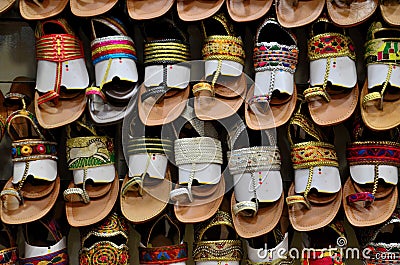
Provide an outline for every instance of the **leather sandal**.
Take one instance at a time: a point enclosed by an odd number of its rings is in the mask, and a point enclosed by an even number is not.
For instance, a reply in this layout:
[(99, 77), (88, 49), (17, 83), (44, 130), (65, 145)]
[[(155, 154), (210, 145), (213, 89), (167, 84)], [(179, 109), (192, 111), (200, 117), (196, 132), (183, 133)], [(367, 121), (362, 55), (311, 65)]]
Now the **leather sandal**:
[[(190, 133), (197, 133), (200, 137), (186, 138), (180, 138), (176, 132), (176, 139), (174, 143), (175, 161), (178, 168), (179, 181), (170, 194), (170, 198), (175, 204), (174, 210), (178, 220), (185, 223), (192, 223), (204, 221), (213, 216), (217, 211), (222, 202), (225, 191), (225, 182), (224, 177), (221, 171), (222, 159), (222, 151), (221, 142), (216, 139), (217, 133), (214, 127), (210, 123), (201, 121), (195, 117), (193, 108), (188, 105), (182, 115), (182, 126), (193, 128)], [(178, 120), (173, 124), (176, 131)]]
[(19, 264), (18, 262), (19, 258), (17, 244), (16, 246), (15, 236), (17, 232), (13, 227), (7, 226), (3, 223), (2, 225), (2, 229), (0, 233), (1, 239), (0, 246), (1, 244), (0, 253), (0, 264), (9, 265), (15, 265)]
[(247, 126), (254, 130), (262, 130), (269, 129), (281, 126), (289, 120), (295, 108), (297, 99), (297, 92), (294, 80), (294, 75), (298, 59), (298, 52), (297, 41), (295, 37), (289, 30), (285, 29), (273, 18), (267, 18), (260, 26), (257, 31), (255, 39), (255, 45), (253, 58), (254, 62), (255, 76), (255, 83), (249, 90), (246, 97), (245, 117)]
[(64, 19), (56, 19), (52, 20), (40, 21), (37, 25), (35, 33), (36, 40), (36, 58), (38, 62), (37, 71), (35, 100), (35, 110), (38, 120), (42, 127), (49, 129), (59, 127), (71, 123), (80, 117), (84, 110), (86, 105), (86, 100), (84, 90), (89, 84), (89, 78), (85, 63), (83, 48), (81, 42)]
[(400, 73), (399, 61), (400, 57), (398, 53), (398, 43), (400, 39), (400, 30), (396, 28), (385, 27), (381, 22), (374, 22), (370, 27), (368, 31), (365, 47), (366, 51), (364, 55), (366, 61), (368, 77), (365, 82), (360, 97), (361, 112), (364, 123), (370, 128), (374, 130), (387, 130), (395, 127), (400, 124), (400, 116), (392, 114), (400, 111), (400, 95), (399, 90), (400, 86), (400, 82), (397, 77)]
[[(343, 187), (343, 205), (347, 218), (351, 224), (358, 227), (362, 227), (380, 224), (386, 221), (392, 214), (396, 207), (398, 199), (398, 191), (396, 187), (398, 182), (398, 168), (400, 165), (400, 146), (397, 139), (393, 141), (381, 140), (379, 135), (373, 133), (367, 138), (374, 139), (366, 141), (362, 134), (355, 135), (355, 141), (347, 146), (347, 159), (350, 169), (350, 175)], [(380, 134), (385, 140), (390, 132), (385, 132)]]
[(157, 21), (154, 25), (154, 34), (156, 29), (160, 33), (155, 40), (149, 40), (150, 37), (155, 38), (154, 36), (148, 36), (146, 32), (151, 25), (150, 23), (145, 26), (144, 32), (146, 36), (144, 51), (145, 80), (140, 89), (138, 99), (138, 110), (141, 121), (148, 126), (160, 125), (168, 123), (179, 117), (185, 107), (185, 102), (189, 96), (190, 65), (184, 63), (190, 59), (189, 47), (186, 35), (177, 26), (172, 20), (165, 18)]
[(126, 4), (129, 16), (133, 19), (138, 20), (153, 19), (161, 16), (168, 12), (171, 8), (175, 1), (173, 0), (126, 0)]
[(79, 265), (105, 264), (109, 264), (128, 265), (130, 256), (128, 246), (128, 239), (129, 229), (128, 222), (120, 215), (115, 212), (112, 212), (102, 221), (93, 225), (86, 227), (80, 229), (81, 237), (81, 248), (79, 252)]
[(284, 205), (284, 197), (282, 180), (280, 172), (280, 166), (281, 162), (279, 149), (276, 145), (276, 141), (268, 131), (262, 131), (261, 139), (265, 136), (268, 140), (268, 145), (263, 145), (234, 149), (229, 154), (228, 166), (231, 174), (233, 176), (234, 190), (231, 200), (231, 209), (233, 222), (238, 235), (244, 238), (253, 238), (270, 232), (278, 223), (281, 217)]
[(69, 224), (74, 227), (87, 226), (98, 222), (103, 219), (111, 212), (118, 197), (119, 185), (118, 175), (114, 166), (115, 158), (113, 140), (106, 136), (98, 136), (93, 127), (85, 124), (85, 120), (76, 122), (77, 129), (86, 130), (89, 136), (81, 136), (84, 132), (79, 132), (80, 137), (71, 137), (71, 126), (67, 127), (67, 136), (66, 149), (68, 170), (73, 171), (73, 180), (63, 194), (65, 200), (66, 214)]
[[(136, 64), (137, 60), (135, 46), (133, 40), (129, 37), (123, 24), (117, 19), (110, 17), (99, 17), (91, 19), (92, 33), (94, 38), (91, 43), (92, 57), (92, 61), (95, 67), (95, 74), (96, 80), (95, 85), (86, 89), (86, 94), (88, 98), (88, 105), (90, 116), (95, 123), (107, 125), (121, 121), (125, 116), (126, 113), (131, 113), (136, 106), (135, 104), (128, 104), (132, 98), (136, 96), (138, 89), (138, 76)], [(134, 98), (133, 102), (137, 102)]]
[(0, 90), (0, 143), (5, 133), (5, 124), (7, 116), (7, 110), (4, 104), (5, 99), (3, 94)]
[[(12, 113), (7, 117), (6, 124), (6, 129), (12, 141), (12, 146), (11, 150), (13, 165), (13, 176), (6, 183), (0, 195), (2, 201), (1, 210), (1, 218), (4, 223), (11, 224), (20, 224), (34, 221), (39, 219), (47, 214), (53, 206), (56, 201), (59, 192), (60, 182), (57, 171), (57, 143), (51, 140), (53, 137), (39, 125), (34, 115), (30, 112), (26, 110), (26, 104), (22, 97), (23, 108)], [(42, 168), (46, 168), (45, 172)]]
[(379, 5), (383, 19), (390, 25), (393, 26), (399, 26), (400, 24), (400, 7), (399, 3), (395, 1), (383, 0), (379, 2)]
[(145, 222), (159, 215), (165, 208), (168, 205), (169, 197), (172, 187), (170, 168), (168, 158), (173, 156), (173, 141), (166, 139), (147, 137), (132, 137), (129, 141), (127, 147), (129, 173), (125, 177), (122, 186), (120, 196), (121, 211), (128, 220), (134, 223), (140, 223)]
[(140, 243), (139, 250), (139, 263), (144, 265), (159, 264), (161, 263), (171, 265), (185, 265), (188, 258), (188, 248), (187, 243), (183, 241), (183, 235), (178, 223), (172, 219), (169, 215), (165, 214), (153, 223), (146, 237), (141, 237), (146, 239), (146, 244)]
[(347, 252), (346, 253), (347, 239), (342, 221), (334, 221), (327, 226), (319, 229), (302, 234), (303, 238), (303, 246), (307, 249), (313, 251), (302, 251), (301, 264), (318, 265), (322, 264), (333, 265), (338, 264), (345, 265), (347, 261), (345, 256)]
[(304, 0), (275, 0), (275, 5), (277, 18), (279, 22), (283, 27), (290, 28), (298, 27), (306, 25), (311, 23), (317, 19), (320, 15), (325, 5), (325, 0), (310, 0), (312, 1)]
[(219, 11), (224, 3), (224, 0), (217, 0), (213, 1), (205, 0), (177, 0), (177, 9), (179, 17), (184, 21), (195, 21), (202, 20), (208, 18), (212, 16)]
[(61, 234), (60, 229), (57, 223), (54, 219), (47, 220), (48, 216), (39, 220), (25, 225), (25, 233), (24, 256), (20, 258), (19, 263), (21, 265), (42, 264), (46, 264), (69, 265), (69, 258), (67, 248), (67, 238)]
[(0, 6), (0, 14), (3, 13), (7, 12), (11, 7), (15, 4), (16, 0), (9, 0), (7, 1), (1, 1)]
[(111, 9), (117, 4), (118, 0), (95, 0), (97, 1), (89, 0), (70, 0), (70, 7), (73, 14), (79, 17), (88, 17), (101, 15), (105, 13)]
[(335, 26), (325, 17), (321, 17), (312, 25), (311, 36), (308, 42), (308, 57), (310, 61), (310, 87), (305, 90), (303, 94), (308, 104), (310, 114), (314, 122), (320, 126), (333, 125), (340, 123), (349, 118), (353, 113), (357, 105), (359, 95), (359, 91), (357, 82), (356, 59), (355, 49), (351, 39), (348, 36), (343, 28), (339, 28)]
[(226, 0), (227, 8), (230, 16), (234, 21), (241, 22), (246, 22), (256, 20), (264, 16), (268, 12), (272, 5), (273, 0), (256, 0), (244, 1)]
[(223, 13), (219, 13), (209, 19), (202, 22), (202, 27), (205, 38), (202, 51), (202, 55), (205, 62), (205, 82), (201, 82), (193, 86), (192, 91), (195, 97), (194, 106), (195, 112), (197, 117), (202, 120), (209, 120), (222, 119), (231, 116), (237, 112), (244, 100), (247, 87), (246, 84), (246, 77), (243, 70), (245, 54), (241, 37), (237, 37), (231, 23)]
[(196, 265), (202, 265), (206, 264), (213, 265), (222, 264), (235, 265), (239, 265), (243, 255), (242, 244), (235, 231), (230, 215), (227, 213), (219, 210), (211, 219), (203, 223), (198, 224), (195, 230), (195, 239), (193, 245), (193, 259)]
[[(309, 231), (324, 227), (329, 224), (333, 220), (340, 208), (342, 197), (341, 181), (338, 166), (338, 160), (334, 145), (328, 143), (325, 136), (308, 117), (298, 111), (294, 115), (290, 121), (290, 125), (288, 129), (288, 137), (291, 147), (291, 158), (294, 170), (294, 180), (288, 192), (288, 196), (285, 201), (289, 207), (289, 218), (293, 228), (299, 231)], [(293, 131), (299, 136), (297, 142), (294, 142)], [(302, 102), (299, 108), (301, 108)]]
[(346, 0), (326, 0), (326, 4), (328, 13), (332, 21), (337, 25), (343, 27), (350, 27), (358, 25), (364, 22), (370, 18), (374, 13), (378, 6), (378, 0), (366, 0), (362, 1)]
[[(58, 1), (50, 0), (19, 0), (19, 9), (22, 17), (29, 20), (40, 20), (55, 16), (62, 12), (68, 4), (68, 0), (56, 0)], [(12, 1), (5, 1), (8, 2), (14, 2)]]

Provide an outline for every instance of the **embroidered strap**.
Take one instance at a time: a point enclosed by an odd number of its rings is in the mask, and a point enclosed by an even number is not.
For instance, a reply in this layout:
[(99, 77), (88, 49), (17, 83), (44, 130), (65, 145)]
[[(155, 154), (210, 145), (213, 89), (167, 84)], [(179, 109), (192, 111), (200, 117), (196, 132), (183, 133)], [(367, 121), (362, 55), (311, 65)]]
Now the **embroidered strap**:
[(16, 247), (10, 247), (12, 248), (8, 248), (1, 250), (0, 251), (0, 264), (3, 265), (13, 265), (18, 264), (18, 248)]
[(28, 161), (40, 160), (45, 159), (57, 160), (57, 151), (56, 147), (57, 143), (53, 142), (37, 140), (21, 140), (12, 142), (12, 150), (11, 148), (12, 160), (13, 162)]
[(178, 245), (158, 247), (139, 247), (139, 260), (140, 264), (169, 264), (173, 263), (184, 262), (188, 260), (188, 251), (186, 242)]
[(111, 59), (119, 59), (124, 58), (131, 59), (135, 61), (137, 60), (135, 46), (133, 41), (130, 37), (126, 36), (110, 36), (108, 37), (98, 38), (92, 41), (91, 45), (92, 53), (92, 60), (94, 65), (98, 64), (97, 63)]
[(144, 52), (144, 66), (153, 65), (160, 65), (175, 64), (185, 62), (190, 60), (190, 54), (189, 47), (186, 43), (181, 41), (177, 39), (165, 39), (161, 40), (152, 41), (145, 43)]
[(29, 258), (20, 258), (19, 262), (21, 262), (18, 264), (25, 265), (39, 265), (43, 264), (62, 265), (67, 265), (69, 264), (69, 260), (68, 253), (66, 248), (65, 248), (56, 252), (40, 256)]
[(269, 70), (272, 71), (280, 70), (288, 72), (292, 74), (296, 71), (296, 67), (298, 59), (298, 49), (296, 45), (285, 45), (274, 42), (260, 42), (256, 44), (254, 49), (253, 58), (255, 71), (258, 72)]
[(243, 47), (243, 41), (238, 37), (223, 35), (214, 35), (206, 38), (205, 42), (202, 49), (203, 60), (227, 60), (236, 62), (244, 65), (245, 53)]
[(116, 245), (115, 243), (108, 241), (100, 241), (95, 243), (89, 248), (84, 247), (80, 249), (79, 256), (79, 264), (82, 265), (105, 264), (110, 264), (129, 265), (129, 250), (127, 244)]
[(355, 165), (371, 164), (386, 165), (390, 165), (398, 167), (400, 166), (400, 146), (397, 142), (381, 141), (366, 141), (364, 142), (355, 142), (351, 144), (347, 147), (347, 160), (350, 166)]
[(356, 60), (356, 57), (354, 45), (352, 41), (349, 37), (339, 33), (324, 33), (316, 35), (309, 39), (308, 44), (308, 56), (310, 61), (318, 60), (324, 58), (334, 58), (346, 56), (352, 59), (352, 60)]

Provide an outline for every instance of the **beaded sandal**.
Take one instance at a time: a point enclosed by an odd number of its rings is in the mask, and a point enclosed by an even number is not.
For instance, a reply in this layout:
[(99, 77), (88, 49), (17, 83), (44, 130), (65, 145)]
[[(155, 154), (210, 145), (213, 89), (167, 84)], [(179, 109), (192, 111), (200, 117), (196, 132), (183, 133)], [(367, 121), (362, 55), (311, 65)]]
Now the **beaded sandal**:
[(79, 252), (79, 265), (109, 264), (128, 265), (130, 256), (128, 246), (128, 240), (129, 228), (128, 223), (123, 217), (113, 211), (102, 221), (91, 226), (82, 228), (80, 232), (81, 234), (81, 249)]
[(126, 4), (129, 16), (134, 19), (137, 20), (151, 19), (155, 18), (160, 17), (166, 13), (170, 10), (175, 1), (173, 0), (126, 0)]
[(325, 17), (321, 17), (312, 25), (311, 36), (308, 42), (308, 57), (310, 61), (310, 87), (303, 92), (304, 97), (308, 103), (310, 114), (315, 123), (322, 126), (338, 124), (349, 118), (352, 114), (357, 106), (359, 91), (357, 81), (356, 61), (355, 49), (351, 40), (347, 35), (344, 29), (336, 27)]
[(193, 259), (196, 265), (216, 265), (220, 264), (235, 265), (239, 265), (241, 260), (242, 260), (243, 254), (242, 244), (235, 231), (230, 215), (227, 213), (219, 210), (211, 219), (206, 222), (199, 224), (195, 229), (195, 240), (193, 244)]
[(310, 0), (312, 1), (304, 0), (275, 0), (276, 13), (278, 21), (283, 27), (290, 28), (298, 27), (306, 25), (311, 23), (317, 19), (320, 15), (325, 5), (325, 0)]
[(383, 132), (380, 134), (370, 132), (369, 138), (375, 140), (369, 141), (361, 141), (362, 133), (367, 128), (362, 128), (361, 125), (357, 125), (358, 131), (355, 129), (355, 141), (347, 146), (347, 160), (350, 167), (350, 175), (343, 187), (343, 204), (346, 215), (349, 221), (352, 225), (362, 227), (380, 224), (386, 221), (392, 214), (396, 207), (398, 199), (398, 192), (397, 188), (398, 180), (398, 168), (400, 165), (400, 147), (398, 135), (393, 141), (377, 140), (381, 138), (387, 139), (388, 132)]
[(344, 27), (350, 27), (358, 25), (368, 20), (374, 13), (378, 6), (378, 0), (366, 0), (362, 1), (348, 0), (326, 0), (326, 4), (328, 13), (332, 21), (339, 26)]
[(255, 40), (255, 45), (253, 58), (255, 71), (255, 83), (249, 90), (247, 94), (246, 101), (245, 116), (247, 125), (254, 130), (263, 130), (281, 126), (289, 120), (296, 106), (297, 94), (296, 86), (294, 80), (294, 76), (298, 59), (298, 52), (297, 41), (294, 35), (289, 31), (281, 26), (275, 19), (267, 18), (258, 29)]
[[(156, 40), (150, 40), (145, 31), (146, 40), (144, 50), (145, 79), (143, 84), (140, 88), (138, 103), (139, 116), (141, 120), (145, 125), (150, 126), (166, 124), (178, 118), (184, 109), (186, 104), (185, 102), (189, 97), (190, 65), (183, 63), (190, 59), (190, 53), (186, 35), (182, 32), (172, 20), (164, 18), (156, 23), (153, 34), (158, 30), (161, 37)], [(149, 29), (149, 25), (145, 28)]]
[[(24, 257), (20, 257), (19, 265), (38, 265), (42, 264), (65, 265), (69, 265), (69, 258), (67, 248), (67, 238), (61, 234), (58, 225), (54, 219), (49, 220), (43, 219), (32, 223), (26, 224), (25, 231), (25, 236)], [(34, 246), (30, 239), (30, 238), (37, 241)]]
[(387, 0), (383, 0), (379, 2), (379, 5), (383, 19), (389, 24), (393, 26), (399, 26), (400, 24), (400, 5), (398, 2), (394, 1)]
[[(290, 125), (288, 129), (288, 137), (291, 147), (291, 158), (294, 170), (294, 175), (295, 179), (288, 192), (288, 196), (285, 200), (289, 207), (289, 218), (292, 225), (297, 231), (309, 231), (324, 227), (329, 224), (333, 220), (340, 208), (342, 197), (341, 181), (338, 166), (338, 160), (334, 145), (328, 143), (326, 138), (322, 133), (312, 122), (308, 117), (298, 111), (290, 120)], [(293, 132), (295, 132), (300, 141), (294, 142), (295, 138), (292, 138)], [(305, 103), (300, 103), (300, 107)]]
[(265, 0), (261, 1), (257, 0), (243, 1), (227, 0), (226, 2), (228, 11), (230, 16), (234, 21), (241, 22), (246, 22), (256, 20), (264, 16), (268, 12), (272, 5), (273, 0)]
[(117, 4), (118, 0), (95, 0), (97, 1), (89, 0), (70, 0), (70, 5), (71, 11), (74, 15), (82, 17), (88, 17), (101, 15), (105, 13), (111, 9)]
[(393, 115), (400, 111), (400, 95), (399, 91), (400, 85), (400, 80), (398, 77), (400, 74), (399, 62), (400, 58), (398, 47), (400, 40), (400, 30), (397, 28), (387, 28), (380, 22), (374, 22), (370, 27), (368, 31), (365, 47), (366, 51), (364, 55), (367, 65), (368, 78), (365, 82), (360, 96), (361, 112), (364, 123), (370, 128), (374, 130), (385, 130), (393, 128), (400, 124), (400, 115)]
[(185, 265), (188, 258), (188, 247), (186, 242), (183, 242), (183, 235), (181, 234), (181, 230), (178, 223), (171, 219), (170, 215), (164, 214), (152, 225), (147, 237), (145, 244), (140, 243), (139, 252), (139, 263), (143, 265), (161, 264), (176, 265)]
[(26, 110), (25, 98), (21, 98), (23, 108), (14, 112), (7, 117), (6, 124), (6, 129), (12, 141), (12, 147), (11, 151), (13, 164), (13, 175), (5, 185), (0, 195), (2, 201), (1, 212), (1, 218), (4, 223), (11, 224), (20, 224), (34, 221), (39, 219), (48, 213), (56, 201), (59, 192), (60, 182), (57, 171), (57, 143), (49, 140), (54, 138), (39, 126), (38, 122), (33, 114)]
[(195, 112), (197, 117), (202, 120), (212, 120), (225, 118), (235, 114), (243, 103), (247, 87), (246, 84), (246, 77), (243, 70), (245, 54), (242, 39), (236, 35), (232, 25), (222, 12), (207, 20), (202, 22), (202, 27), (205, 38), (202, 51), (202, 55), (205, 62), (205, 76), (206, 82), (201, 82), (193, 86), (192, 91), (195, 97), (194, 106)]
[(89, 85), (89, 77), (87, 72), (82, 44), (78, 38), (64, 19), (40, 21), (37, 25), (35, 33), (36, 40), (36, 58), (38, 62), (37, 71), (35, 101), (35, 110), (38, 120), (42, 127), (47, 128), (53, 128), (62, 126), (71, 123), (80, 117), (84, 110), (86, 105), (86, 98), (83, 92), (85, 88)]
[[(55, 16), (62, 12), (68, 4), (68, 0), (56, 0), (58, 1), (50, 0), (19, 0), (19, 6), (20, 12), (22, 17), (29, 20), (40, 20)], [(13, 1), (5, 1), (11, 3)]]
[(119, 179), (114, 165), (115, 159), (113, 140), (106, 136), (98, 136), (93, 127), (85, 124), (85, 120), (76, 122), (77, 130), (82, 129), (86, 129), (89, 136), (82, 136), (83, 132), (77, 132), (80, 137), (71, 137), (71, 127), (67, 126), (67, 136), (66, 149), (68, 170), (73, 171), (73, 180), (63, 194), (66, 204), (66, 213), (69, 224), (76, 227), (91, 225), (105, 218), (111, 211), (118, 197), (119, 185)]
[(101, 17), (91, 19), (92, 32), (94, 39), (91, 43), (92, 59), (95, 69), (96, 85), (85, 90), (88, 98), (88, 104), (90, 116), (95, 123), (102, 124), (110, 124), (121, 121), (125, 116), (125, 114), (133, 111), (135, 104), (128, 104), (132, 98), (136, 96), (138, 88), (137, 87), (138, 76), (136, 64), (136, 52), (133, 40), (128, 36), (125, 28), (119, 20), (111, 17)]
[[(233, 177), (234, 187), (234, 192), (231, 199), (231, 210), (233, 214), (233, 222), (238, 235), (244, 238), (250, 238), (259, 236), (268, 233), (276, 226), (280, 219), (284, 205), (284, 198), (282, 180), (280, 172), (280, 153), (275, 140), (268, 131), (262, 131), (261, 134), (260, 146), (256, 146), (241, 148), (232, 150), (229, 154), (229, 160), (228, 164), (230, 172)], [(268, 145), (262, 145), (263, 138), (268, 138)]]
[(146, 137), (130, 137), (127, 147), (129, 173), (125, 177), (122, 186), (120, 196), (121, 211), (128, 220), (134, 223), (141, 223), (149, 220), (160, 214), (165, 208), (169, 201), (169, 194), (172, 188), (170, 168), (168, 158), (171, 158), (173, 154), (173, 141), (165, 139)]
[(179, 138), (178, 134), (175, 129), (176, 139), (174, 143), (175, 161), (178, 168), (179, 182), (171, 192), (170, 197), (175, 204), (175, 213), (178, 220), (185, 223), (192, 223), (204, 221), (214, 215), (222, 202), (225, 191), (225, 182), (224, 177), (221, 171), (222, 159), (222, 151), (221, 142), (215, 138), (218, 134), (213, 126), (208, 122), (202, 122), (195, 117), (193, 108), (188, 105), (182, 115), (183, 119), (182, 127), (191, 127), (195, 130), (189, 132), (191, 135), (194, 131), (201, 137), (185, 138)]
[(177, 0), (177, 8), (178, 14), (181, 19), (185, 21), (196, 21), (205, 19), (210, 17), (217, 13), (224, 3), (224, 0), (215, 0), (211, 1), (207, 0)]
[(12, 230), (11, 231), (11, 227), (6, 226), (3, 222), (2, 226), (2, 230), (0, 232), (1, 239), (0, 246), (0, 264), (3, 265), (14, 265), (18, 264), (18, 249), (15, 240), (15, 236), (17, 232), (18, 231)]

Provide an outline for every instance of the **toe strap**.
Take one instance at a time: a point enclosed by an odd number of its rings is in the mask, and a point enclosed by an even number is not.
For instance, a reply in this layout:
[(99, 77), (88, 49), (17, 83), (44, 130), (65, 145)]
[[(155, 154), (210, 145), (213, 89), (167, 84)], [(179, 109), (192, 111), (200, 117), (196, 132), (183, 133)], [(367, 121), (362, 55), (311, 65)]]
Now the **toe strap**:
[(193, 197), (191, 191), (187, 188), (184, 187), (182, 188), (175, 189), (170, 192), (170, 199), (173, 201), (182, 203), (187, 201), (192, 202), (193, 202)]

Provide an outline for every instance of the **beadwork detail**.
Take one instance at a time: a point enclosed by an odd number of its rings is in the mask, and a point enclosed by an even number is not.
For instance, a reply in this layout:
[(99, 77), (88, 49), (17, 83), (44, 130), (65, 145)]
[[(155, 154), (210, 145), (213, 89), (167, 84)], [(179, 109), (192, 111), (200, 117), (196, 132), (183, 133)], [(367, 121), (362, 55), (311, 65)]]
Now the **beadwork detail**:
[(275, 42), (260, 42), (262, 43), (257, 43), (254, 49), (253, 58), (255, 71), (257, 72), (269, 70), (281, 70), (286, 71), (293, 74), (296, 70), (296, 68), (298, 57), (298, 49), (296, 45), (286, 46), (288, 45), (282, 45)]
[(243, 251), (241, 245), (241, 240), (219, 240), (217, 241), (201, 241), (194, 243), (193, 260), (197, 262), (202, 261), (240, 261), (243, 256)]
[(202, 49), (203, 60), (228, 60), (236, 62), (244, 65), (245, 53), (243, 47), (243, 43), (241, 39), (237, 37), (224, 35), (215, 35), (207, 37)]
[(79, 265), (107, 265), (112, 264), (125, 265), (129, 264), (129, 255), (128, 248), (124, 243), (118, 246), (112, 242), (106, 241), (95, 242), (95, 244), (89, 248), (81, 248), (79, 255)]
[(394, 142), (372, 141), (367, 141), (363, 142), (355, 142), (351, 144), (347, 147), (347, 158), (349, 165), (377, 164), (382, 165), (392, 165), (398, 167), (400, 166), (400, 145)]
[(13, 162), (25, 161), (29, 161), (41, 159), (48, 159), (57, 160), (57, 151), (56, 147), (57, 143), (53, 142), (44, 141), (38, 140), (21, 140), (19, 141), (14, 141), (12, 144), (11, 155), (12, 153)]
[(346, 56), (354, 60), (356, 59), (355, 50), (354, 46), (351, 39), (343, 34), (335, 33), (325, 33), (323, 34), (319, 34), (311, 38), (308, 42), (308, 56), (311, 61), (316, 60), (324, 58), (332, 58), (337, 57)]
[(18, 251), (17, 247), (11, 247), (13, 248), (9, 248), (1, 250), (0, 251), (0, 264), (3, 265), (13, 265), (17, 264), (18, 258)]
[(196, 163), (196, 164), (203, 163), (211, 163), (222, 164), (222, 150), (221, 143), (219, 140), (209, 137), (196, 137), (192, 138), (187, 138), (179, 139), (175, 141), (175, 157), (177, 165), (191, 164)]
[(49, 265), (47, 264), (56, 265), (67, 265), (69, 264), (69, 260), (67, 250), (68, 249), (64, 248), (56, 252), (41, 256), (30, 258), (20, 258), (20, 264), (23, 265)]
[(183, 242), (183, 244), (171, 246), (155, 247), (151, 248), (139, 247), (139, 258), (140, 264), (168, 264), (182, 262), (188, 260), (188, 255), (187, 244)]
[(124, 58), (131, 59), (137, 61), (136, 52), (133, 40), (127, 36), (110, 36), (108, 37), (98, 38), (92, 41), (91, 45), (92, 53), (92, 57), (93, 65), (103, 61), (110, 59), (119, 59)]
[(335, 149), (333, 145), (327, 143), (311, 141), (312, 142), (305, 142), (292, 145), (291, 156), (294, 170), (295, 169), (309, 168), (316, 166), (331, 166), (338, 167), (338, 160)]
[(189, 60), (190, 58), (189, 46), (185, 43), (179, 40), (175, 39), (167, 39), (161, 40), (152, 41), (145, 43), (144, 52), (144, 66), (151, 65), (156, 65), (175, 64), (185, 62)]

